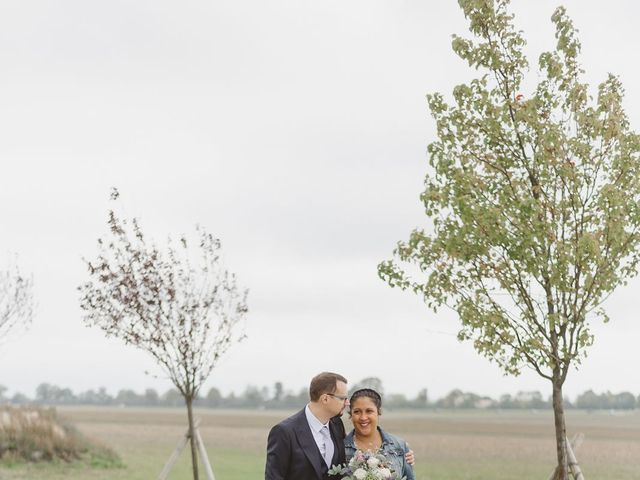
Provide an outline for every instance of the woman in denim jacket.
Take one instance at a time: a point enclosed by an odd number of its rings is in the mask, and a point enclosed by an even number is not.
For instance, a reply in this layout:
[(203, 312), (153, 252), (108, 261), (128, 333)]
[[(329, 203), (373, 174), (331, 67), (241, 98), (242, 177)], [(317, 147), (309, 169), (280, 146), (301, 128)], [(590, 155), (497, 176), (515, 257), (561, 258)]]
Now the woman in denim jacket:
[(347, 464), (358, 450), (375, 452), (383, 455), (388, 461), (393, 471), (400, 477), (406, 477), (406, 480), (415, 480), (415, 476), (411, 465), (406, 462), (405, 455), (409, 450), (405, 441), (379, 428), (378, 422), (382, 405), (381, 396), (375, 390), (366, 388), (355, 391), (350, 398), (349, 414), (354, 428), (346, 437), (344, 441)]

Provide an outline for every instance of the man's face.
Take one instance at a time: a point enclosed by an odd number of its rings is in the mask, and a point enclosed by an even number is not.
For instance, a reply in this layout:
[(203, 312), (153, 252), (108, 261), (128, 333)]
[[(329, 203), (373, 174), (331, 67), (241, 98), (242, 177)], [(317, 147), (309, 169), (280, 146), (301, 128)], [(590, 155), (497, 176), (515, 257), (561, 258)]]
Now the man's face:
[(333, 416), (341, 415), (344, 410), (349, 404), (348, 397), (348, 393), (347, 384), (343, 382), (339, 381), (336, 384), (336, 391), (332, 394), (327, 394), (328, 398), (327, 407)]

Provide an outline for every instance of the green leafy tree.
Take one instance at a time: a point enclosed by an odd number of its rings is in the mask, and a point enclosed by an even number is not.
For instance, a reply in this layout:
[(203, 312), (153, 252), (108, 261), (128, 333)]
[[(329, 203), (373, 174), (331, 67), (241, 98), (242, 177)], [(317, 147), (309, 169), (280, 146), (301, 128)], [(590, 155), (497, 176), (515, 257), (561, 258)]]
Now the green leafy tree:
[(144, 404), (150, 406), (156, 406), (159, 404), (159, 400), (160, 400), (158, 392), (154, 389), (149, 388), (145, 390), (144, 395)]
[(162, 404), (166, 406), (176, 407), (180, 405), (185, 402), (180, 392), (176, 388), (171, 388), (164, 393), (162, 397)]
[(277, 381), (274, 385), (274, 392), (273, 397), (272, 399), (274, 403), (278, 403), (281, 402), (284, 394), (283, 382)]
[(216, 387), (211, 387), (206, 396), (206, 402), (207, 406), (212, 407), (218, 407), (222, 404), (223, 400), (224, 400), (220, 391)]
[(437, 140), (428, 146), (431, 168), (421, 197), (431, 227), (413, 231), (408, 241), (398, 243), (393, 259), (379, 264), (379, 275), (393, 287), (409, 289), (422, 296), (430, 308), (452, 307), (461, 320), (460, 340), (472, 340), (477, 351), (497, 363), (506, 373), (517, 375), (526, 365), (551, 382), (558, 464), (554, 478), (568, 479), (565, 418), (562, 391), (570, 367), (579, 365), (593, 341), (589, 323), (594, 317), (608, 320), (601, 304), (614, 290), (636, 274), (640, 255), (640, 137), (632, 131), (622, 106), (623, 89), (617, 77), (609, 75), (592, 94), (583, 79), (578, 57), (581, 47), (574, 28), (563, 6), (552, 14), (557, 44), (554, 50), (540, 54), (537, 84), (524, 84), (529, 67), (523, 49), (526, 40), (514, 27), (507, 0), (458, 0), (474, 38), (453, 37), (453, 51), (483, 75), (454, 89), (452, 104), (439, 93), (428, 95), (428, 105), (437, 125)]
[(377, 377), (366, 377), (356, 383), (351, 387), (351, 391), (354, 392), (360, 389), (365, 388), (369, 388), (374, 390), (381, 394), (384, 394), (384, 389), (383, 384), (381, 379)]
[[(165, 248), (160, 248), (145, 236), (137, 219), (120, 218), (112, 209), (108, 215), (109, 234), (98, 240), (99, 254), (94, 260), (85, 260), (90, 279), (79, 287), (81, 295), (80, 302), (86, 324), (101, 328), (107, 336), (114, 336), (150, 354), (174, 385), (186, 404), (191, 448), (193, 479), (198, 480), (198, 465), (193, 413), (193, 402), (218, 361), (231, 345), (241, 340), (243, 336), (238, 330), (248, 310), (246, 302), (247, 291), (237, 285), (235, 275), (227, 271), (222, 262), (220, 241), (201, 228), (197, 229), (198, 236), (193, 244), (182, 236), (177, 244), (170, 239)], [(116, 201), (120, 194), (114, 188), (111, 198)]]

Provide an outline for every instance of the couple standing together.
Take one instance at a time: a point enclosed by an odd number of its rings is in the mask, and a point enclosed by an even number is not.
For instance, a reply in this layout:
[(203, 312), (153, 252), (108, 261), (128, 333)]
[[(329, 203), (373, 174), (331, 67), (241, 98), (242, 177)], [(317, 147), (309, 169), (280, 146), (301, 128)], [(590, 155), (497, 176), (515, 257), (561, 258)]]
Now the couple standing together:
[[(379, 453), (387, 459), (398, 476), (411, 480), (416, 480), (412, 469), (413, 454), (408, 448), (406, 442), (382, 430), (378, 424), (382, 403), (381, 396), (374, 390), (365, 388), (355, 391), (349, 399), (347, 391), (347, 380), (337, 373), (322, 372), (311, 380), (309, 391), (310, 401), (304, 409), (274, 426), (268, 436), (265, 480), (330, 480), (329, 469), (333, 466), (347, 463), (359, 451), (370, 451)], [(347, 407), (354, 429), (347, 436), (340, 416)]]

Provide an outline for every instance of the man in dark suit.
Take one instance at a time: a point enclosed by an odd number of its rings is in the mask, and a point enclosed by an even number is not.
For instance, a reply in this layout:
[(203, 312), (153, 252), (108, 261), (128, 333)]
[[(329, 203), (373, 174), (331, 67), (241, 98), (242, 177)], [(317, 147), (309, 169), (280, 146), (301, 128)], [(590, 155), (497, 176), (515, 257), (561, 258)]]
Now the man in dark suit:
[(345, 454), (344, 441), (345, 431), (340, 415), (348, 404), (347, 380), (339, 374), (328, 372), (323, 372), (313, 378), (309, 390), (310, 401), (305, 408), (273, 427), (268, 436), (265, 480), (329, 480), (328, 471), (331, 466), (345, 463)]

